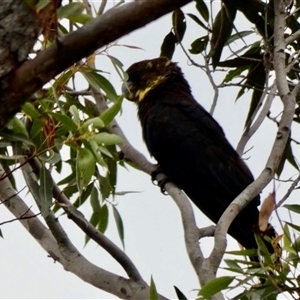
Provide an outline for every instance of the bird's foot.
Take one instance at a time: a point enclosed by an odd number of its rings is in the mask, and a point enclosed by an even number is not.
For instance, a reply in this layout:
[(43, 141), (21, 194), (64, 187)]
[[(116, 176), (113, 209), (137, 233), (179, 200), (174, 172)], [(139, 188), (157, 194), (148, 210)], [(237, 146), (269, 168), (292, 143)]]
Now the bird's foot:
[(162, 168), (158, 165), (157, 165), (156, 169), (151, 172), (151, 177), (152, 183), (160, 187), (161, 191), (164, 195), (167, 195), (167, 193), (164, 187), (166, 183), (171, 181), (169, 177), (166, 177), (160, 180), (157, 180), (156, 177), (159, 174), (164, 174), (164, 172)]
[(151, 172), (151, 180), (154, 185), (158, 185), (158, 180), (156, 178), (157, 175), (161, 173), (164, 173), (162, 169), (158, 164), (155, 169)]
[(170, 178), (168, 177), (166, 177), (162, 179), (157, 182), (157, 184), (160, 188), (162, 194), (167, 195), (168, 195), (167, 191), (165, 189), (165, 187), (164, 189), (166, 183), (171, 182)]

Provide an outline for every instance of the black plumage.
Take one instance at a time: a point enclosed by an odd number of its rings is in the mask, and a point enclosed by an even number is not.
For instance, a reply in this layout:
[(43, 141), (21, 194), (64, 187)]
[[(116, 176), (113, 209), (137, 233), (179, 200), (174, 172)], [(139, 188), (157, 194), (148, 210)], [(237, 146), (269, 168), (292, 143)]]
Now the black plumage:
[[(178, 66), (166, 58), (161, 57), (155, 59), (143, 61), (134, 64), (127, 70), (128, 80), (123, 89), (126, 98), (137, 103), (138, 107), (138, 114), (142, 127), (144, 140), (150, 153), (157, 161), (160, 167), (164, 172), (178, 187), (182, 189), (201, 211), (215, 223), (219, 220), (222, 214), (235, 197), (239, 194), (253, 181), (253, 177), (249, 169), (227, 140), (221, 127), (212, 117), (193, 97), (189, 85)], [(237, 217), (230, 226), (229, 233), (234, 238), (243, 246), (248, 249), (257, 248), (253, 230), (258, 221), (259, 212), (257, 206), (261, 203), (258, 195)], [(274, 230), (271, 226), (268, 235), (275, 236)], [(270, 244), (268, 249), (273, 252)]]

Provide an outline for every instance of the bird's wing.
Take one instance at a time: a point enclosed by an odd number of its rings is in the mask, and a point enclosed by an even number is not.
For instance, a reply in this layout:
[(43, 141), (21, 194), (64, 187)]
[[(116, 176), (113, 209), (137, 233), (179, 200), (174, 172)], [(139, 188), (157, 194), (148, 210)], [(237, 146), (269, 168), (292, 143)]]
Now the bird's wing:
[[(186, 178), (186, 176), (191, 177), (183, 170), (198, 170), (196, 175), (206, 176), (214, 186), (218, 186), (228, 194), (228, 198), (232, 200), (248, 185), (253, 181), (253, 177), (248, 168), (229, 143), (226, 138), (221, 127), (219, 125), (204, 108), (192, 99), (189, 101), (185, 97), (185, 101), (171, 101), (167, 103), (163, 103), (161, 107), (157, 107), (149, 117), (147, 122), (151, 132), (144, 132), (145, 139), (150, 151), (162, 166), (164, 161), (169, 166), (172, 160), (174, 166), (170, 166), (173, 175), (181, 170), (182, 176)], [(179, 164), (177, 169), (174, 164)], [(180, 182), (175, 182), (181, 186)]]

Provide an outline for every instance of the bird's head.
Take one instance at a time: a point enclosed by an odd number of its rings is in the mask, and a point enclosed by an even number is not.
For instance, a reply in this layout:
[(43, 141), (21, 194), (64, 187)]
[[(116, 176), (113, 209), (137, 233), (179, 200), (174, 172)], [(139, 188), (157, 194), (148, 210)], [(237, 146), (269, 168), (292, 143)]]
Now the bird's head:
[(154, 59), (141, 61), (131, 65), (126, 72), (128, 76), (127, 81), (123, 83), (122, 87), (122, 91), (125, 97), (125, 98), (138, 104), (142, 101), (148, 93), (161, 84), (166, 81), (175, 69), (179, 69), (175, 63), (171, 62), (168, 58), (164, 57), (160, 57)]

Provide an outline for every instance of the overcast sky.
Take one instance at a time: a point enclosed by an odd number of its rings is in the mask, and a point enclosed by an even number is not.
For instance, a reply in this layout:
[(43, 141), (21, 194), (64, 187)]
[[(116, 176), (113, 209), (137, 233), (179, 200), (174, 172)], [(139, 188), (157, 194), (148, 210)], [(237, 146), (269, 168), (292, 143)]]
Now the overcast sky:
[[(118, 209), (122, 215), (125, 231), (125, 250), (136, 265), (145, 280), (149, 282), (152, 274), (159, 293), (171, 298), (175, 298), (174, 284), (188, 297), (195, 297), (198, 283), (185, 250), (182, 227), (179, 212), (172, 199), (161, 194), (159, 189), (152, 184), (149, 176), (133, 169), (119, 168), (118, 191), (138, 191), (140, 192), (116, 198)], [(74, 275), (64, 270), (59, 263), (54, 263), (19, 223), (15, 222), (1, 227), (5, 238), (0, 240), (0, 266), (1, 298), (89, 298), (114, 299), (115, 297), (86, 284)], [(134, 32), (118, 41), (118, 43), (142, 47), (143, 51), (117, 46), (110, 49), (109, 54), (115, 56), (124, 63), (125, 69), (134, 62), (159, 56), (161, 42), (171, 27), (171, 19), (168, 15), (140, 30)], [(241, 135), (249, 101), (249, 93), (235, 103), (236, 90), (226, 89), (221, 90), (219, 104), (214, 115), (232, 143), (235, 147)], [(84, 235), (67, 217), (61, 217), (60, 220), (67, 230), (74, 243), (86, 258), (92, 262), (110, 271), (126, 276), (121, 267), (104, 251), (92, 241), (84, 248)], [(188, 66), (186, 58), (178, 46), (173, 60), (179, 63), (192, 87), (195, 98), (209, 110), (213, 96), (213, 91), (205, 74), (197, 68)], [(255, 175), (260, 174), (270, 150), (276, 129), (271, 122), (265, 122), (257, 135), (249, 142), (248, 147), (254, 146), (247, 163)], [(132, 102), (124, 101), (123, 111), (117, 120), (134, 146), (149, 157), (141, 136), (141, 130), (136, 115), (136, 108)], [(120, 92), (121, 81), (107, 58), (103, 56), (97, 59), (97, 68), (109, 72), (106, 76)], [(205, 34), (205, 32), (188, 19), (188, 33), (184, 40), (184, 44), (187, 49), (193, 40)], [(108, 237), (121, 247), (112, 217), (107, 232)], [(196, 220), (200, 228), (212, 223), (195, 207)], [(202, 251), (208, 255), (212, 243), (210, 238), (201, 240)], [(1, 221), (7, 220), (13, 217), (1, 206)], [(90, 207), (86, 205), (80, 209), (88, 218), (90, 213)], [(229, 237), (229, 249), (237, 249), (237, 243)], [(191, 12), (195, 9), (193, 4), (184, 7), (184, 12)], [(261, 195), (265, 196), (272, 190), (268, 187)], [(272, 223), (279, 228), (278, 222), (274, 216)], [(285, 191), (278, 189), (278, 196)], [(223, 77), (218, 77), (217, 84), (221, 81)], [(200, 57), (194, 58), (201, 63)], [(291, 174), (297, 173), (290, 168)], [(21, 180), (18, 187), (23, 187)]]

